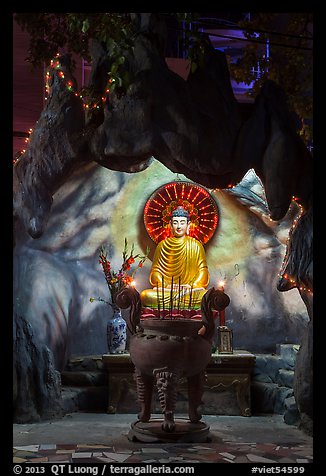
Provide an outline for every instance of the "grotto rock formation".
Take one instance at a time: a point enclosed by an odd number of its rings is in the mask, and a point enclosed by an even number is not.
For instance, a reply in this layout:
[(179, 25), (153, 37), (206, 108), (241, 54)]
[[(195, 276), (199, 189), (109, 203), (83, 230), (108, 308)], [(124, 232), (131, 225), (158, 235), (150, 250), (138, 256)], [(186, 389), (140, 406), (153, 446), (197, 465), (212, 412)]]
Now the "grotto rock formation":
[[(159, 18), (146, 14), (140, 14), (140, 28), (135, 40), (133, 56), (126, 54), (126, 67), (130, 71), (131, 83), (125, 92), (116, 90), (108, 94), (100, 112), (85, 116), (81, 99), (68, 90), (56, 69), (52, 72), (52, 84), (49, 99), (31, 136), (28, 148), (14, 167), (14, 213), (23, 223), (30, 236), (37, 238), (43, 234), (51, 210), (52, 196), (73, 170), (86, 162), (95, 161), (104, 167), (114, 170), (137, 172), (147, 167), (153, 156), (171, 170), (210, 188), (224, 188), (240, 179), (249, 168), (254, 168), (263, 183), (272, 220), (279, 220), (286, 214), (293, 195), (298, 196), (304, 208), (312, 210), (312, 160), (302, 141), (296, 134), (284, 93), (276, 84), (270, 81), (264, 85), (256, 100), (252, 115), (246, 122), (242, 121), (238, 105), (233, 96), (225, 56), (210, 47), (194, 72), (185, 81), (167, 68), (162, 51), (164, 29)], [(112, 61), (109, 52), (94, 42), (91, 52), (93, 56), (91, 84), (97, 93), (105, 95), (106, 73)], [(311, 239), (307, 242), (297, 226), (300, 256), (311, 256), (310, 248)], [(65, 75), (74, 84), (67, 57), (61, 57), (60, 63)], [(297, 375), (306, 374), (304, 359), (298, 359)], [(305, 232), (312, 239), (312, 227)], [(297, 399), (301, 398), (298, 388)]]
[(61, 400), (61, 391), (60, 386), (61, 384), (60, 373), (55, 369), (51, 351), (44, 344), (40, 344), (33, 334), (33, 330), (30, 324), (21, 316), (15, 314), (13, 334), (14, 339), (13, 352), (13, 391), (14, 411), (13, 418), (16, 423), (25, 423), (54, 418), (62, 415)]

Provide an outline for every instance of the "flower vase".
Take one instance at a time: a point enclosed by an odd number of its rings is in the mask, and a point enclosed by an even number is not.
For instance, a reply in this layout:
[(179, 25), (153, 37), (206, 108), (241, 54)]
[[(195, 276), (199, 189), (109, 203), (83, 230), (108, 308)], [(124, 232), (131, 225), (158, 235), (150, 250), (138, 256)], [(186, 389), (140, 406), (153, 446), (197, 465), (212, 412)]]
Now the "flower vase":
[(126, 346), (127, 334), (126, 325), (126, 321), (122, 318), (121, 309), (115, 309), (114, 312), (113, 319), (108, 322), (107, 331), (108, 348), (110, 354), (120, 354), (125, 352)]

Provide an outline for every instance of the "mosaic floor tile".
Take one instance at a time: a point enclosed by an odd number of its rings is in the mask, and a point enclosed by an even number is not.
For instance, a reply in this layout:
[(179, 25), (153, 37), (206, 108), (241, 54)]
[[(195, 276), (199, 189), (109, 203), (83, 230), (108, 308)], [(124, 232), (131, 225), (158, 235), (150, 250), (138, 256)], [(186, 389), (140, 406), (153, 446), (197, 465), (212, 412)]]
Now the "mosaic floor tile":
[(193, 446), (194, 449), (201, 450), (211, 450), (211, 447), (199, 446)]
[(235, 462), (238, 463), (249, 463), (249, 462), (246, 456), (237, 456)]
[(14, 449), (21, 451), (34, 452), (38, 451), (39, 447), (39, 445), (28, 445), (24, 446), (14, 446)]
[(117, 462), (123, 463), (128, 457), (129, 455), (117, 453), (107, 452), (103, 452), (103, 455)]
[(169, 452), (162, 448), (157, 447), (159, 448), (150, 448), (144, 447), (146, 448), (142, 448), (142, 452), (147, 454), (150, 453), (157, 453), (155, 454), (163, 453), (167, 453)]
[(28, 461), (24, 458), (22, 458), (20, 457), (14, 456), (13, 461), (13, 463), (22, 463)]
[(232, 460), (235, 459), (236, 456), (232, 454), (225, 452), (224, 453), (220, 452), (219, 454), (222, 456)]
[(40, 450), (56, 450), (57, 448), (56, 449), (56, 444), (41, 444), (39, 447)]
[(294, 448), (290, 451), (298, 455), (303, 454), (303, 455), (307, 455), (308, 452), (309, 454), (309, 448), (302, 448), (296, 447), (298, 448)]
[(72, 453), (71, 457), (74, 459), (76, 458), (80, 459), (85, 458), (90, 458), (92, 457), (92, 453), (90, 452), (74, 452), (76, 453)]
[(266, 458), (256, 454), (251, 453), (246, 455), (249, 461), (253, 463), (271, 463), (278, 462), (274, 459), (275, 460), (267, 458)]
[(286, 457), (282, 457), (284, 458), (280, 458), (277, 462), (282, 463), (294, 463), (295, 461), (296, 460), (292, 459)]
[(95, 461), (107, 463), (112, 463), (115, 461), (111, 459), (103, 456), (101, 457), (97, 457), (96, 456)]
[(109, 463), (132, 463), (136, 464), (147, 463), (173, 463), (177, 464), (204, 463), (222, 463), (226, 464), (237, 463), (295, 463), (304, 464), (313, 463), (312, 446), (306, 445), (296, 445), (291, 444), (285, 446), (275, 443), (232, 442), (228, 440), (221, 443), (210, 443), (205, 445), (182, 443), (159, 446), (155, 445), (136, 447), (131, 443), (125, 446), (107, 446), (99, 444), (52, 444), (42, 443), (37, 445), (13, 446), (13, 461), (18, 464), (24, 462), (59, 462), (82, 463), (100, 462)]
[(118, 448), (115, 447), (113, 448), (114, 452), (122, 454), (132, 454), (132, 450), (130, 449), (128, 449)]
[(136, 456), (131, 456), (124, 462), (127, 463), (139, 463), (140, 461), (140, 459)]
[(30, 452), (22, 451), (18, 450), (16, 454), (16, 456), (22, 458), (26, 459), (31, 458), (38, 456), (45, 456), (40, 454), (37, 452)]
[(47, 457), (39, 458), (35, 458), (33, 459), (33, 463), (40, 459), (46, 460), (47, 461), (51, 460), (51, 462), (57, 462), (70, 461), (70, 458), (68, 459), (66, 454), (54, 454), (50, 456), (50, 459), (47, 455)]
[(68, 449), (75, 450), (77, 447), (77, 445), (71, 444), (57, 444), (57, 449), (61, 449), (68, 450)]
[[(41, 457), (39, 458), (33, 458), (33, 460), (29, 460), (31, 461), (29, 462), (36, 463), (48, 462), (48, 457)], [(60, 462), (62, 462), (61, 459)]]

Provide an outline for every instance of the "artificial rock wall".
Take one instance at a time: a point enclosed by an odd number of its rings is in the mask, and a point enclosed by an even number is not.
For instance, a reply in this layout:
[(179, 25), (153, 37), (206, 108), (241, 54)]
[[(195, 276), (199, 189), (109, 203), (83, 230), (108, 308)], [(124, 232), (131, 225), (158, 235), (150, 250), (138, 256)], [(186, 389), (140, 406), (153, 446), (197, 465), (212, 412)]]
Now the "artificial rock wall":
[[(52, 350), (58, 370), (63, 370), (69, 356), (107, 353), (106, 322), (112, 315), (111, 307), (103, 303), (89, 301), (90, 297), (109, 299), (109, 294), (98, 259), (99, 246), (104, 245), (115, 269), (120, 269), (125, 238), (135, 245), (135, 252), (144, 252), (147, 245), (151, 249), (149, 257), (153, 256), (155, 245), (148, 236), (143, 221), (143, 208), (150, 195), (163, 184), (177, 179), (188, 180), (182, 176), (177, 176), (154, 159), (145, 171), (134, 174), (112, 171), (92, 163), (78, 170), (55, 194), (51, 216), (45, 233), (38, 239), (32, 239), (17, 223), (14, 259), (14, 310), (29, 321), (37, 338)], [(233, 329), (235, 347), (253, 352), (274, 352), (276, 344), (299, 343), (308, 319), (306, 309), (296, 289), (283, 293), (277, 291), (276, 286), (290, 226), (298, 211), (296, 205), (291, 206), (286, 217), (280, 222), (270, 222), (261, 184), (253, 171), (249, 171), (240, 183), (233, 189), (211, 191), (217, 202), (220, 213), (218, 228), (210, 242), (205, 246), (211, 279), (209, 287), (222, 278), (226, 280), (225, 291), (232, 301), (226, 311), (227, 325)], [(138, 291), (149, 287), (148, 279), (151, 263), (149, 259), (135, 277)]]

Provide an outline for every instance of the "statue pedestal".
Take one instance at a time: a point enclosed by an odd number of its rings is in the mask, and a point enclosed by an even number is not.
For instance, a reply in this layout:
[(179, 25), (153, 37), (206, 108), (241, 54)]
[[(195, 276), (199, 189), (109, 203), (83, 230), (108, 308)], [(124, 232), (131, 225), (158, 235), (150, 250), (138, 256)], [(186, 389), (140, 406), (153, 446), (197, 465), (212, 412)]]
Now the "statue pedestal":
[(154, 418), (146, 422), (137, 421), (131, 424), (131, 428), (128, 434), (128, 439), (131, 441), (136, 441), (149, 443), (153, 442), (172, 442), (170, 443), (179, 442), (187, 443), (198, 442), (207, 442), (211, 441), (209, 433), (209, 426), (203, 422), (191, 423), (187, 418), (175, 418), (175, 429), (171, 432), (163, 431), (162, 426), (164, 419), (162, 418)]

